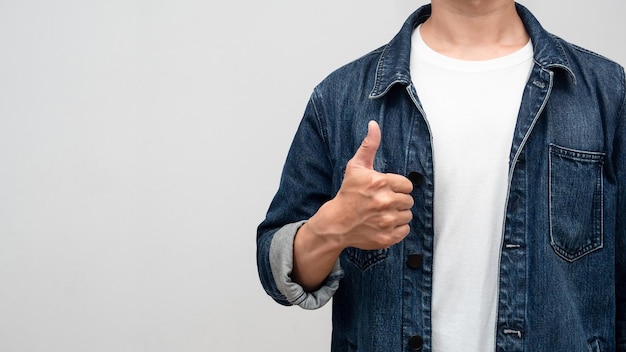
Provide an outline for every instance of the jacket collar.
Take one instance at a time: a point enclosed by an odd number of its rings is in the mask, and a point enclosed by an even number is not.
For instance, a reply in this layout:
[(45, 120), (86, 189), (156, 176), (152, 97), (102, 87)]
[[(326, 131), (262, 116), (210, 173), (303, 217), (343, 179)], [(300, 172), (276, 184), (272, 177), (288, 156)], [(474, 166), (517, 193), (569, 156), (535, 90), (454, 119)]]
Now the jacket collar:
[[(395, 84), (410, 85), (411, 79), (409, 70), (410, 64), (411, 37), (414, 29), (431, 15), (431, 5), (429, 4), (420, 8), (411, 15), (404, 24), (399, 32), (383, 50), (377, 66), (374, 86), (370, 94), (370, 98), (374, 99), (384, 96)], [(575, 76), (568, 61), (561, 43), (551, 34), (546, 31), (528, 9), (521, 5), (516, 3), (517, 11), (524, 24), (533, 44), (535, 63), (545, 69), (562, 69), (569, 73), (575, 83)]]

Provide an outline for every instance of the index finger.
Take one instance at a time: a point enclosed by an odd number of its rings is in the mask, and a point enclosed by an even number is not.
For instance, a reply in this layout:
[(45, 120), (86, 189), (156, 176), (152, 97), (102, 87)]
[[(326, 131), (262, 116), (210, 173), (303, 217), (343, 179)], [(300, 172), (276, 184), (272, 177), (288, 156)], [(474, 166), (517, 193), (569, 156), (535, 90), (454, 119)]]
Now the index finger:
[(413, 184), (407, 177), (397, 174), (390, 173), (386, 174), (389, 178), (389, 184), (392, 191), (398, 193), (403, 193), (408, 194), (412, 192), (413, 188)]

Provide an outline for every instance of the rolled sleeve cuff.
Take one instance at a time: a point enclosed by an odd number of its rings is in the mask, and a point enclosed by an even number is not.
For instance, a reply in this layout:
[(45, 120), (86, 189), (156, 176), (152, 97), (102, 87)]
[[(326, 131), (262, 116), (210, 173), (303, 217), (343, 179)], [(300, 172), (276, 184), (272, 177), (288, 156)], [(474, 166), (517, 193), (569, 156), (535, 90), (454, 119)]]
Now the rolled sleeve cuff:
[(343, 276), (343, 272), (338, 259), (331, 272), (322, 285), (318, 290), (311, 292), (306, 292), (302, 286), (292, 281), (290, 276), (293, 269), (293, 246), (295, 236), (298, 230), (306, 221), (301, 221), (292, 224), (288, 224), (275, 233), (270, 246), (270, 263), (272, 274), (278, 289), (287, 299), (292, 304), (297, 305), (305, 309), (316, 309), (325, 305), (332, 297), (339, 287), (339, 281)]

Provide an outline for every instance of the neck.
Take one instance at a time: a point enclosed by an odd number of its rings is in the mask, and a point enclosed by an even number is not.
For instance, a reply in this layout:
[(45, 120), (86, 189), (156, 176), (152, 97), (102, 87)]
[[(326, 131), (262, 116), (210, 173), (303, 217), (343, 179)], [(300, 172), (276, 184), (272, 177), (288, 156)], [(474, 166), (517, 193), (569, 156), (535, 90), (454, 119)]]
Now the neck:
[(432, 16), (421, 26), (421, 35), (428, 46), (444, 55), (466, 60), (486, 60), (502, 56), (518, 50), (528, 43), (529, 37), (522, 22), (517, 13), (514, 2), (510, 0), (432, 0)]

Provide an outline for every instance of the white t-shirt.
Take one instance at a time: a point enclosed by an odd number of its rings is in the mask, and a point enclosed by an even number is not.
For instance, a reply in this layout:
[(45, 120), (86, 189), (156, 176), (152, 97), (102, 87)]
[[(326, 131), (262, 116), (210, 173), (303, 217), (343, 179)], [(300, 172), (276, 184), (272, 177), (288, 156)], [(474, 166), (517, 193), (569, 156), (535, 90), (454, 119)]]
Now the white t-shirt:
[(415, 87), (431, 130), (433, 142), (435, 186), (434, 203), (434, 251), (432, 316), (434, 352), (454, 352), (461, 351), (482, 352), (495, 350), (496, 317), (497, 311), (499, 268), (503, 224), (508, 187), (509, 156), (513, 134), (524, 88), (529, 76), (533, 61), (533, 50), (530, 42), (522, 49), (509, 55), (486, 61), (465, 61), (444, 56), (431, 49), (423, 42), (418, 29), (413, 33), (410, 70)]

